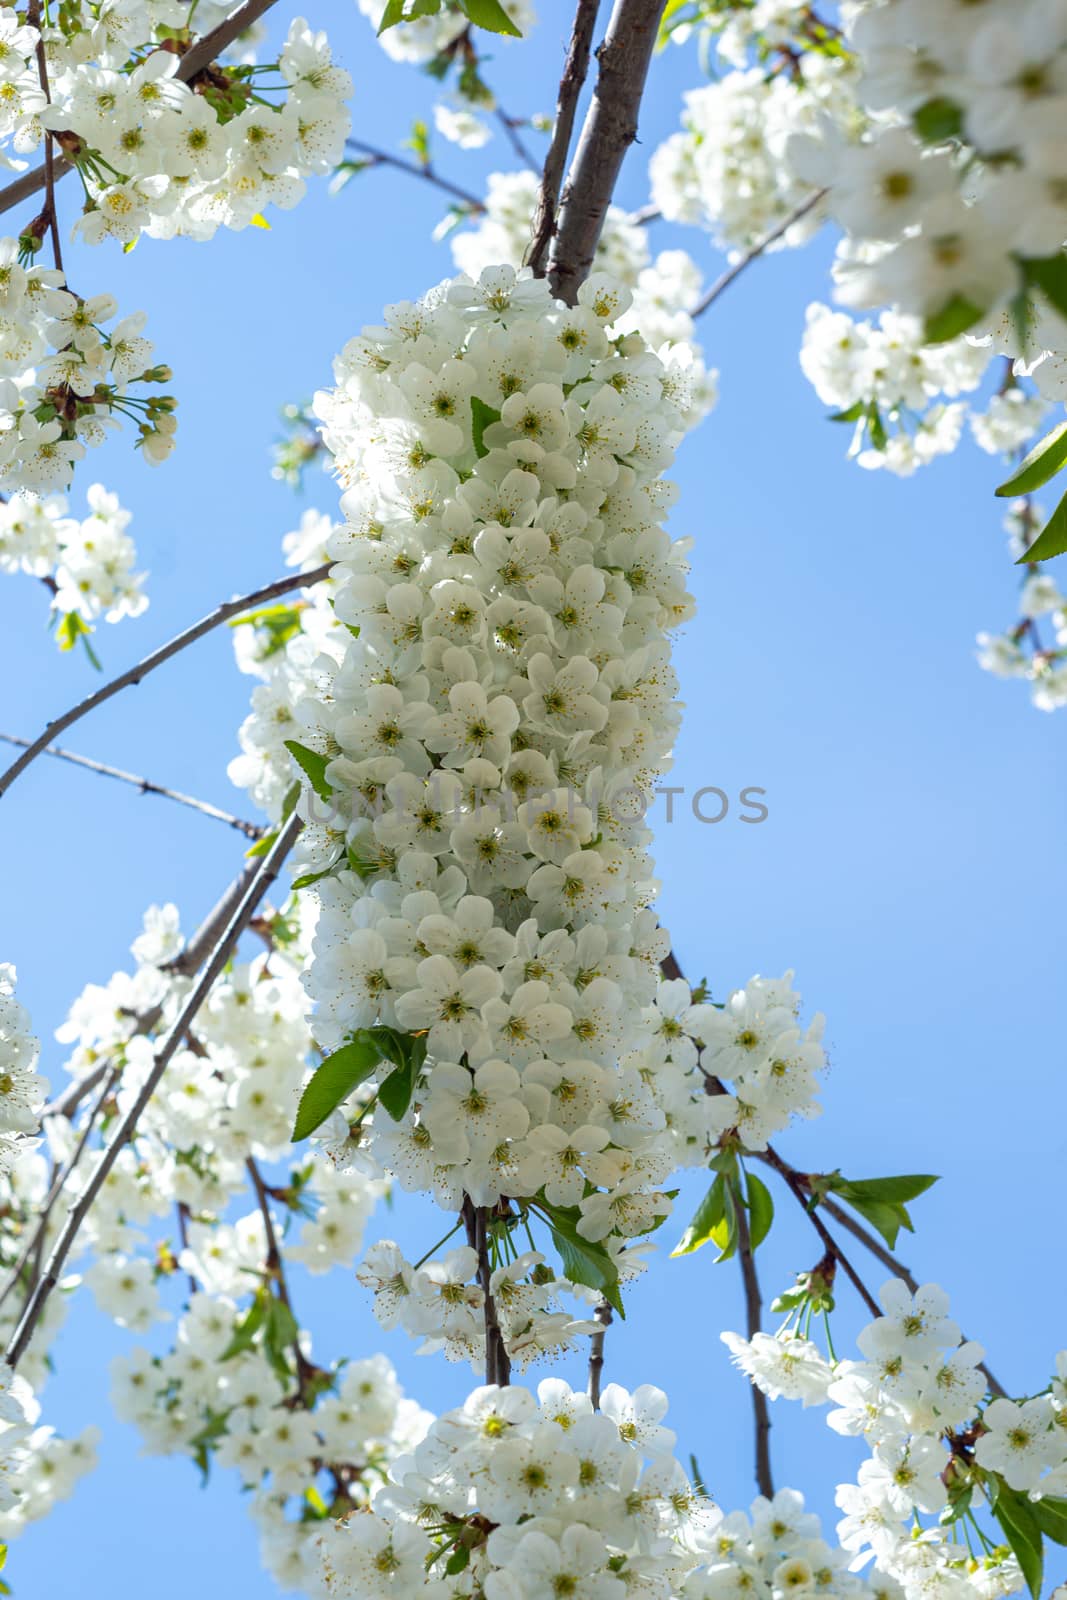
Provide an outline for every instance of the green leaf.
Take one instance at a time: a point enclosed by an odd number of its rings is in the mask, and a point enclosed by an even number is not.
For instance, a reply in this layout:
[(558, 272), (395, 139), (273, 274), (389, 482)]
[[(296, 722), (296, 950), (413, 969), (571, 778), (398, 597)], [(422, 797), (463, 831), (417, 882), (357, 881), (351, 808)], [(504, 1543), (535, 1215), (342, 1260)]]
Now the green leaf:
[(1021, 1493), (1011, 1489), (1001, 1481), (992, 1505), (993, 1514), (1003, 1530), (1007, 1540), (1018, 1560), (1033, 1600), (1039, 1600), (1043, 1576), (1043, 1542), (1042, 1531), (1028, 1499)]
[(308, 1138), (352, 1092), (373, 1073), (383, 1058), (382, 1051), (373, 1038), (373, 1030), (361, 1030), (354, 1038), (325, 1059), (315, 1072), (302, 1093), (292, 1133), (293, 1142)]
[(472, 23), (490, 32), (518, 37), (522, 37), (521, 31), (500, 4), (498, 0), (459, 0), (460, 8)]
[(1034, 446), (1010, 478), (996, 488), (995, 493), (998, 497), (1004, 497), (1028, 494), (1041, 487), (1067, 464), (1067, 422), (1063, 422), (1053, 429)]
[(500, 420), (501, 412), (488, 405), (473, 394), (471, 401), (473, 443), (476, 455), (480, 458), (488, 453), (488, 448), (484, 443), (484, 432), (490, 424)]
[(831, 414), (827, 419), (833, 422), (845, 422), (849, 423), (857, 421), (866, 415), (867, 407), (862, 400), (856, 402), (847, 409)]
[(320, 753), (311, 750), (294, 740), (285, 740), (285, 747), (293, 758), (304, 772), (315, 793), (322, 799), (329, 800), (332, 795), (332, 788), (324, 775), (329, 759)]
[(1016, 563), (1026, 565), (1050, 559), (1067, 551), (1067, 494), (1065, 494), (1052, 513), (1038, 537)]
[(904, 1203), (927, 1191), (938, 1178), (927, 1174), (903, 1175), (862, 1180), (848, 1180), (836, 1172), (826, 1180), (828, 1188), (864, 1217), (885, 1239), (890, 1249), (894, 1248), (901, 1227), (914, 1232), (913, 1223)]
[(848, 1180), (835, 1176), (830, 1185), (832, 1190), (848, 1200), (856, 1197), (898, 1204), (914, 1199), (931, 1188), (939, 1179), (937, 1175), (915, 1174), (856, 1180)]
[(404, 18), (404, 0), (388, 0), (378, 30), (378, 37), (388, 29), (400, 23)]
[(587, 1240), (577, 1231), (581, 1213), (577, 1207), (554, 1206), (540, 1199), (537, 1204), (548, 1221), (565, 1276), (572, 1282), (597, 1290), (610, 1305), (625, 1319), (625, 1314), (620, 1294), (617, 1266), (602, 1243)]
[(926, 319), (923, 336), (925, 344), (938, 344), (959, 337), (981, 319), (984, 310), (965, 297), (957, 294), (953, 296), (935, 313)]
[(1067, 1545), (1067, 1500), (1054, 1497), (1045, 1497), (1040, 1500), (1029, 1502), (1029, 1508), (1041, 1530), (1047, 1538), (1060, 1545)]
[(410, 1104), (414, 1089), (414, 1078), (407, 1066), (398, 1068), (383, 1081), (378, 1092), (378, 1100), (394, 1121), (401, 1121)]
[(749, 1215), (750, 1248), (755, 1251), (769, 1233), (774, 1217), (774, 1205), (772, 1197), (765, 1184), (754, 1173), (747, 1173), (746, 1178), (746, 1190)]
[(235, 1328), (232, 1338), (219, 1359), (226, 1361), (252, 1347), (256, 1335), (264, 1323), (268, 1308), (269, 1292), (262, 1286), (257, 1291), (249, 1310)]
[(1067, 255), (1061, 252), (1046, 258), (1024, 260), (1022, 264), (1024, 275), (1028, 284), (1039, 289), (1044, 296), (1061, 315), (1067, 318)]
[(918, 108), (913, 115), (912, 121), (916, 134), (925, 143), (940, 143), (959, 137), (962, 132), (963, 120), (961, 108), (947, 97), (935, 97)]
[(868, 428), (872, 447), (877, 451), (884, 452), (888, 442), (888, 435), (879, 409), (876, 403), (872, 401), (867, 412)]
[(726, 1187), (723, 1175), (718, 1174), (701, 1203), (688, 1227), (671, 1254), (672, 1258), (696, 1251), (712, 1238), (714, 1228), (722, 1221), (725, 1211), (725, 1195)]
[(445, 1566), (446, 1575), (452, 1576), (461, 1572), (469, 1565), (471, 1553), (469, 1547), (464, 1544), (458, 1544), (453, 1550)]
[[(244, 853), (247, 860), (266, 856), (277, 839), (279, 830), (277, 827), (267, 832)], [(298, 779), (293, 784), (284, 797), (279, 828), (287, 822), (293, 811), (301, 793), (301, 785)]]
[(720, 1221), (712, 1228), (711, 1238), (718, 1245), (720, 1253), (716, 1260), (716, 1265), (731, 1258), (736, 1250), (739, 1239), (735, 1193), (733, 1183), (726, 1182), (724, 1190), (724, 1214)]

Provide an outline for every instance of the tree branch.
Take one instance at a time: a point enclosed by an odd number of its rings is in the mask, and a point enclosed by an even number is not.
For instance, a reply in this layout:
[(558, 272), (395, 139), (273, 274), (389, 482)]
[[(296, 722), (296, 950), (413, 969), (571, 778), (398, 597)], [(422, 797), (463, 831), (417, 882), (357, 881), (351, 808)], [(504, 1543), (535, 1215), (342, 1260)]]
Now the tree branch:
[(689, 314), (694, 319), (702, 315), (748, 267), (772, 245), (784, 236), (793, 225), (809, 213), (828, 192), (822, 188), (807, 199), (779, 224), (722, 273), (718, 278), (690, 309)]
[[(293, 1320), (297, 1323), (285, 1270), (284, 1263), (270, 1209), (270, 1197), (257, 1163), (251, 1155), (245, 1162), (263, 1220), (267, 1249), (266, 1265), (268, 1273), (276, 1286), (278, 1297), (293, 1316)], [(296, 1373), (297, 1385), (296, 1399), (302, 1406), (307, 1402), (309, 1382), (318, 1374), (318, 1369), (305, 1357), (297, 1334), (292, 1343)]]
[(463, 203), (471, 214), (480, 215), (485, 213), (487, 207), (479, 197), (438, 174), (432, 165), (413, 162), (360, 140), (350, 137), (345, 141), (345, 148), (367, 157), (371, 166), (387, 166), (427, 182)]
[(615, 0), (606, 36), (597, 53), (599, 68), (598, 79), (560, 204), (557, 230), (551, 254), (548, 276), (554, 295), (573, 305), (579, 287), (589, 273), (625, 152), (637, 136), (638, 112), (666, 0)]
[(0, 797), (8, 790), (18, 776), (44, 751), (57, 735), (128, 686), (138, 684), (154, 670), (230, 618), (299, 587), (310, 587), (329, 576), (330, 563), (308, 572), (289, 575), (248, 594), (224, 603), (119, 676), (97, 690), (75, 706), (50, 722), (39, 737), (27, 745), (22, 754), (0, 777)]
[[(235, 13), (192, 45), (182, 57), (176, 75), (179, 80), (187, 83), (208, 65), (230, 44), (266, 12), (277, 0), (246, 0)], [(46, 150), (46, 163), (26, 173), (0, 191), (0, 214), (20, 204), (48, 184), (49, 176)], [(52, 184), (73, 169), (73, 163), (63, 158), (54, 161), (52, 169)]]
[(597, 1322), (601, 1325), (599, 1331), (591, 1335), (588, 1368), (588, 1394), (593, 1410), (598, 1411), (600, 1407), (601, 1388), (605, 1358), (605, 1346), (606, 1332), (613, 1320), (612, 1308), (608, 1302), (602, 1302), (595, 1307), (594, 1315)]
[[(747, 1336), (750, 1341), (761, 1330), (762, 1296), (751, 1241), (749, 1225), (743, 1198), (738, 1192), (735, 1199), (735, 1212), (737, 1221), (738, 1255), (745, 1295)], [(754, 1382), (750, 1385), (753, 1410), (755, 1445), (755, 1477), (760, 1492), (770, 1500), (775, 1496), (770, 1449), (771, 1418), (767, 1396)]]
[(489, 1259), (487, 1231), (487, 1207), (475, 1205), (465, 1194), (461, 1214), (470, 1247), (475, 1250), (478, 1261), (478, 1279), (483, 1291), (483, 1309), (485, 1336), (485, 1383), (506, 1386), (510, 1383), (511, 1365), (498, 1319), (491, 1287), (491, 1267)]
[[(101, 1076), (106, 1079), (103, 1089), (94, 1105), (66, 1162), (56, 1168), (51, 1185), (37, 1214), (36, 1225), (11, 1268), (8, 1278), (0, 1291), (0, 1307), (4, 1304), (18, 1284), (24, 1270), (34, 1257), (38, 1258), (46, 1236), (52, 1211), (70, 1178), (78, 1166), (95, 1128), (97, 1119), (121, 1074), (122, 1065), (104, 1062)], [(32, 1274), (29, 1288), (32, 1294), (36, 1274)]]
[(524, 261), (538, 277), (544, 277), (548, 250), (555, 233), (559, 195), (571, 144), (578, 102), (588, 71), (593, 38), (600, 0), (578, 0), (571, 37), (560, 83), (553, 132), (541, 179), (537, 208), (532, 227), (532, 240)]
[[(237, 817), (209, 803), (88, 757), (77, 754), (50, 744), (42, 753), (135, 787), (143, 794), (158, 795), (193, 809), (204, 815), (223, 822), (253, 840), (260, 838), (265, 830), (259, 825)], [(28, 749), (31, 741), (0, 731), (0, 740), (19, 748)]]
[(52, 1250), (45, 1269), (29, 1299), (4, 1357), (13, 1369), (24, 1354), (85, 1219), (124, 1146), (134, 1134), (140, 1118), (211, 989), (232, 956), (240, 938), (271, 883), (275, 880), (303, 824), (295, 812), (278, 836), (266, 857), (257, 864), (252, 880), (161, 1047), (137, 1097), (122, 1118), (78, 1200), (69, 1208), (67, 1220)]

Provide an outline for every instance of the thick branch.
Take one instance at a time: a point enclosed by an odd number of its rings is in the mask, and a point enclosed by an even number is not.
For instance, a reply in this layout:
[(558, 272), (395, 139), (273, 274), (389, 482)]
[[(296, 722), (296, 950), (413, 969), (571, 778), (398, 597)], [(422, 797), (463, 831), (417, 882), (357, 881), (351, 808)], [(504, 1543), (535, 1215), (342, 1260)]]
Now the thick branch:
[(590, 270), (620, 169), (629, 145), (636, 140), (639, 106), (666, 0), (615, 0), (606, 38), (596, 53), (599, 65), (598, 80), (561, 201), (556, 238), (553, 245), (548, 276), (554, 294), (571, 305)]
[[(736, 1195), (735, 1212), (737, 1221), (738, 1255), (745, 1295), (747, 1336), (750, 1341), (761, 1330), (762, 1298), (751, 1240), (748, 1218), (740, 1193)], [(755, 1447), (755, 1476), (760, 1493), (770, 1499), (775, 1495), (770, 1450), (771, 1419), (767, 1396), (754, 1382), (750, 1385), (753, 1410)]]
[[(43, 754), (62, 760), (90, 771), (134, 786), (143, 794), (158, 795), (193, 809), (206, 816), (222, 821), (251, 839), (259, 839), (264, 831), (262, 826), (237, 817), (209, 803), (112, 766), (55, 746), (47, 746)], [(24, 750), (29, 748), (30, 741), (0, 731), (0, 740)]]
[(69, 1209), (67, 1220), (54, 1245), (46, 1267), (29, 1300), (4, 1358), (14, 1368), (28, 1346), (81, 1227), (123, 1148), (133, 1136), (142, 1115), (213, 986), (231, 958), (244, 931), (271, 883), (276, 877), (303, 824), (295, 813), (279, 834), (268, 855), (259, 862), (251, 882), (162, 1045), (138, 1095), (121, 1120), (99, 1160), (82, 1194)]
[(571, 144), (578, 102), (587, 75), (600, 0), (579, 0), (559, 88), (553, 134), (542, 175), (537, 208), (532, 227), (532, 239), (525, 261), (537, 277), (544, 277), (548, 250), (555, 233), (559, 195)]
[[(274, 4), (276, 0), (246, 0), (235, 13), (192, 45), (182, 57), (176, 75), (179, 80), (187, 83), (208, 65), (243, 32), (250, 27)], [(49, 176), (47, 163), (26, 173), (0, 191), (0, 213), (10, 210), (46, 186)], [(52, 172), (53, 183), (73, 169), (73, 164), (65, 159), (54, 160)]]
[(299, 587), (310, 587), (328, 576), (331, 567), (327, 564), (308, 572), (289, 575), (251, 593), (224, 603), (119, 676), (95, 691), (78, 704), (50, 722), (37, 739), (31, 742), (11, 766), (0, 777), (0, 797), (6, 792), (18, 776), (44, 751), (57, 735), (128, 686), (138, 684), (154, 670), (230, 618)]

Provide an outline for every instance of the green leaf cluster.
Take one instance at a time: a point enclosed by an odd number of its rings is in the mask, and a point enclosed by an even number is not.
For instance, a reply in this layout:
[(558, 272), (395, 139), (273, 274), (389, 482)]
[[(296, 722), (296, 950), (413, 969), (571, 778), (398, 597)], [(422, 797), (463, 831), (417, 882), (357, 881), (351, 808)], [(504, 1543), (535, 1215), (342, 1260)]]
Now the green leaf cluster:
[(915, 1229), (905, 1203), (927, 1191), (938, 1179), (936, 1175), (919, 1174), (857, 1180), (849, 1180), (834, 1172), (826, 1181), (825, 1186), (868, 1221), (885, 1240), (890, 1249), (894, 1248), (901, 1227), (912, 1233)]

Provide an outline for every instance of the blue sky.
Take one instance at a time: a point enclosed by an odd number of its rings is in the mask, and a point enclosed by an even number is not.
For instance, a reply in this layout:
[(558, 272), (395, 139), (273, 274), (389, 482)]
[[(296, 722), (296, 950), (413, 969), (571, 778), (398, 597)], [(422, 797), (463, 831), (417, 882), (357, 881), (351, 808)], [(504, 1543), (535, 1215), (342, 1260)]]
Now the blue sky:
[[(1062, 1206), (1061, 920), (1067, 885), (1061, 840), (1065, 765), (1060, 721), (1031, 710), (1023, 689), (982, 676), (972, 660), (974, 632), (1011, 619), (1014, 582), (992, 495), (998, 465), (968, 447), (904, 484), (846, 463), (844, 430), (829, 426), (796, 361), (805, 305), (825, 292), (830, 245), (822, 240), (803, 254), (779, 254), (746, 272), (704, 322), (704, 345), (723, 376), (720, 407), (680, 452), (674, 531), (691, 536), (699, 614), (676, 648), (688, 712), (672, 783), (767, 790), (768, 821), (701, 826), (684, 810), (657, 835), (663, 914), (687, 971), (721, 993), (752, 975), (794, 968), (809, 1008), (826, 1011), (831, 1062), (823, 1117), (779, 1141), (797, 1166), (862, 1175), (930, 1170), (945, 1180), (915, 1206), (920, 1232), (901, 1252), (920, 1277), (935, 1277), (1009, 1389), (1029, 1392), (1046, 1382), (1067, 1306), (1053, 1235)], [(296, 211), (208, 246), (144, 241), (132, 255), (70, 247), (68, 265), (78, 292), (114, 291), (124, 312), (141, 307), (182, 402), (178, 451), (162, 469), (145, 468), (126, 435), (83, 465), (80, 491), (97, 476), (130, 507), (153, 602), (145, 616), (97, 636), (109, 676), (218, 602), (281, 573), (280, 540), (307, 504), (333, 509), (330, 480), (314, 473), (299, 501), (268, 474), (279, 408), (328, 381), (331, 355), (387, 302), (414, 296), (452, 270), (447, 249), (429, 238), (444, 203), (430, 187), (375, 171), (331, 201), (320, 184)], [(123, 966), (146, 903), (176, 899), (191, 927), (239, 866), (241, 840), (215, 823), (44, 760), (5, 799), (0, 958), (15, 961), (55, 1081), (63, 1055), (50, 1037), (79, 988)], [(108, 1419), (107, 1362), (129, 1343), (84, 1296), (57, 1344), (45, 1418), (64, 1431), (98, 1420), (106, 1430), (99, 1471), (13, 1550), (7, 1574), (21, 1597), (153, 1593), (154, 1600), (271, 1596), (235, 1484), (223, 1475), (203, 1493), (188, 1462), (139, 1459), (136, 1433)], [(702, 1254), (676, 1263), (660, 1259), (609, 1338), (608, 1377), (668, 1387), (681, 1451), (694, 1451), (720, 1503), (746, 1505), (752, 1493), (747, 1388), (730, 1370), (717, 1331), (742, 1325), (737, 1271)], [(224, 772), (248, 698), (224, 629), (88, 719), (67, 739), (70, 747), (241, 810)], [(3, 730), (28, 735), (98, 681), (83, 657), (59, 657), (44, 631), (46, 595), (27, 578), (0, 583)], [(406, 1340), (381, 1334), (355, 1281), (343, 1274), (295, 1283), (325, 1356), (388, 1350), (410, 1392), (435, 1409), (455, 1401), (471, 1382), (467, 1370), (414, 1357)], [(385, 60), (351, 0), (313, 12), (355, 77), (354, 132), (391, 148), (432, 104), (431, 82)], [(775, 1471), (832, 1519), (832, 1485), (853, 1470), (854, 1454), (811, 1413), (776, 1408)], [(535, 35), (520, 48), (500, 47), (488, 75), (515, 114), (551, 109), (570, 11), (548, 0)], [(675, 50), (656, 60), (641, 135), (623, 176), (622, 200), (644, 202), (646, 156), (677, 123), (681, 92), (697, 80), (693, 55)], [(814, 1240), (785, 1198), (760, 1268), (771, 1294), (814, 1261)], [(428, 1208), (404, 1200), (372, 1230), (426, 1248), (441, 1230)], [(476, 189), (485, 171), (512, 166), (499, 135), (484, 154), (439, 153), (441, 167)], [(655, 247), (684, 244), (712, 277), (722, 262), (701, 234), (656, 226)], [(702, 1188), (690, 1179), (679, 1201), (679, 1225)], [(842, 1294), (842, 1333), (862, 1321)]]

